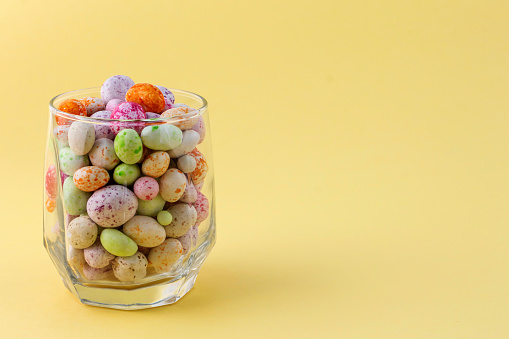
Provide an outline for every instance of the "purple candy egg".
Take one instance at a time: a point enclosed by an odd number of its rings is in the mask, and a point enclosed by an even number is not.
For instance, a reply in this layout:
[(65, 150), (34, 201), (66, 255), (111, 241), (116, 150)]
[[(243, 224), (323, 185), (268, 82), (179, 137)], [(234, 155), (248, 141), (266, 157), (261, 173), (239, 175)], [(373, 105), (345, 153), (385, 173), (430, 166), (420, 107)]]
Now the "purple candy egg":
[(175, 98), (172, 92), (168, 89), (162, 86), (155, 86), (162, 92), (165, 99), (165, 106), (164, 110), (167, 110), (173, 108), (173, 103), (175, 102)]
[(156, 119), (160, 118), (160, 114), (155, 113), (151, 112), (146, 112), (147, 119)]
[(108, 102), (114, 99), (125, 100), (125, 96), (127, 92), (131, 87), (135, 85), (134, 81), (130, 78), (126, 76), (122, 75), (116, 75), (107, 79), (103, 84), (101, 88), (101, 97), (104, 102)]
[(124, 102), (124, 100), (116, 99), (112, 99), (107, 103), (105, 111), (106, 110), (112, 112), (113, 112), (116, 107), (120, 104)]
[[(99, 124), (94, 124), (95, 134), (95, 139), (105, 138), (113, 140), (115, 137), (115, 133), (113, 133), (110, 127), (110, 123), (106, 122)], [(104, 110), (105, 111), (100, 111), (93, 114), (91, 117), (94, 118), (106, 119), (110, 119), (111, 113), (110, 111)]]
[(87, 212), (90, 218), (97, 224), (102, 227), (109, 228), (121, 226), (134, 216), (138, 207), (138, 200), (135, 194), (125, 186), (119, 185), (111, 185), (102, 188), (94, 192), (87, 202)]

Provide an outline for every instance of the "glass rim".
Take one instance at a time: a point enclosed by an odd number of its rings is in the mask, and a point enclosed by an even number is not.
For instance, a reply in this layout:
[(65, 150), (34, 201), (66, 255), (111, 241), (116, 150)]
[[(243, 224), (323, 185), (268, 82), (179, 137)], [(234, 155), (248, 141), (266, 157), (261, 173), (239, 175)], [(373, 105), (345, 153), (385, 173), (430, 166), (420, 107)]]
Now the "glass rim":
[(171, 88), (168, 88), (172, 93), (187, 96), (201, 102), (201, 108), (193, 108), (192, 112), (174, 117), (163, 117), (148, 119), (128, 119), (122, 120), (118, 119), (100, 118), (76, 115), (64, 112), (56, 108), (54, 104), (56, 100), (66, 95), (71, 95), (83, 91), (96, 90), (100, 91), (101, 87), (90, 87), (66, 92), (59, 94), (52, 98), (49, 102), (50, 114), (71, 120), (95, 123), (124, 122), (164, 123), (185, 121), (192, 118), (201, 116), (208, 109), (208, 103), (205, 98), (195, 93), (189, 91)]

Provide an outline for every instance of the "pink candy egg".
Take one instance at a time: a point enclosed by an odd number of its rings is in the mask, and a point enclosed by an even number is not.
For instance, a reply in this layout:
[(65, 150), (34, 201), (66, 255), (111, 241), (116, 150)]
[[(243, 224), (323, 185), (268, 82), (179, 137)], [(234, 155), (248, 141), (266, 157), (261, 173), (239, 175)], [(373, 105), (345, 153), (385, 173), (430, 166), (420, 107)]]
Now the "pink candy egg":
[(142, 177), (137, 179), (133, 187), (134, 192), (138, 198), (142, 200), (147, 201), (154, 199), (157, 195), (159, 191), (159, 185), (157, 181), (153, 178), (149, 177)]
[[(98, 139), (105, 138), (113, 140), (115, 137), (115, 133), (113, 133), (108, 122), (106, 122), (102, 123), (94, 124), (95, 133), (95, 137), (96, 141)], [(91, 117), (94, 118), (106, 119), (110, 119), (111, 113), (110, 111), (104, 110), (105, 111), (100, 111), (93, 114), (92, 115)]]
[[(145, 119), (147, 118), (146, 114), (142, 106), (136, 103), (128, 102), (124, 102), (117, 106), (110, 116), (110, 119), (122, 120)], [(111, 124), (111, 129), (113, 133), (118, 134), (121, 130), (126, 129), (135, 129), (139, 134), (144, 127), (144, 124), (140, 122), (116, 122)]]
[(193, 130), (197, 132), (200, 136), (200, 138), (198, 144), (202, 143), (205, 137), (205, 125), (204, 120), (202, 116), (200, 116), (197, 123), (191, 128)]
[(173, 108), (173, 103), (175, 102), (175, 98), (172, 92), (168, 89), (162, 86), (156, 86), (163, 94), (165, 101), (165, 107), (163, 111), (166, 110)]
[(205, 220), (208, 216), (209, 212), (209, 202), (207, 198), (203, 193), (199, 192), (197, 192), (197, 198), (193, 205), (195, 208), (197, 212), (197, 218), (196, 223), (198, 224)]
[(107, 103), (106, 108), (107, 111), (113, 112), (116, 107), (120, 104), (124, 102), (124, 100), (116, 99), (112, 99)]
[(48, 167), (46, 174), (45, 181), (45, 188), (47, 195), (50, 199), (51, 200), (55, 200), (57, 193), (58, 188), (57, 187), (57, 181), (56, 168), (53, 164)]

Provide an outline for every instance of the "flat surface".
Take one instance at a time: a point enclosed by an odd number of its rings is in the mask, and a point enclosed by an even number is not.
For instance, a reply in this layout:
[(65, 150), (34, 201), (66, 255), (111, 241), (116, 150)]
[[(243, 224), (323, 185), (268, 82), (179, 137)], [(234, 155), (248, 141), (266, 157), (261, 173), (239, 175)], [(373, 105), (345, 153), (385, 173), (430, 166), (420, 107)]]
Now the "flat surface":
[[(508, 310), (509, 306), (509, 97), (509, 6), (504, 1), (180, 1), (132, 1), (3, 1), (0, 7), (0, 94), (2, 102), (0, 232), (0, 335), (5, 338), (167, 337), (172, 338), (506, 338), (509, 334)], [(198, 92), (210, 101), (217, 187), (218, 242), (197, 280), (196, 288), (174, 306), (136, 312), (126, 312), (81, 306), (64, 287), (42, 245), (42, 165), (49, 99), (60, 92), (99, 85), (113, 74), (127, 74), (138, 82), (150, 82)]]

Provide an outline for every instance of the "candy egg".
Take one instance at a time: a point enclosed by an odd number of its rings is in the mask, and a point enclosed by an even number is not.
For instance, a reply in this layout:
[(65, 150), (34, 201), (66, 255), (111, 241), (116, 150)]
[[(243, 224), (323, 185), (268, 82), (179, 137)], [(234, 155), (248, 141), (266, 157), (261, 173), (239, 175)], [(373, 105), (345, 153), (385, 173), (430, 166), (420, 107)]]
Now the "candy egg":
[(77, 188), (74, 182), (72, 176), (65, 179), (63, 186), (63, 195), (64, 207), (68, 214), (73, 215), (79, 215), (87, 212), (87, 201), (91, 195), (91, 193), (85, 192)]
[[(62, 102), (58, 105), (57, 109), (63, 112), (79, 116), (87, 116), (87, 111), (85, 107), (79, 100), (73, 99), (69, 99)], [(71, 124), (73, 120), (58, 116), (56, 116), (56, 121), (58, 125), (64, 125)]]
[(166, 202), (161, 196), (159, 193), (156, 197), (151, 200), (146, 201), (139, 199), (138, 202), (137, 214), (146, 216), (155, 217), (157, 216), (160, 211), (162, 211)]
[(112, 111), (113, 112), (116, 107), (122, 103), (126, 101), (118, 99), (117, 99), (111, 99), (107, 104), (105, 109), (107, 110), (105, 111), (110, 111), (110, 116)]
[(57, 183), (57, 176), (56, 169), (55, 165), (51, 164), (48, 168), (46, 172), (45, 179), (45, 190), (47, 195), (50, 199), (55, 200), (57, 195), (58, 190)]
[(205, 137), (206, 132), (204, 118), (203, 120), (203, 116), (200, 116), (197, 122), (191, 129), (197, 132), (200, 136), (200, 138), (198, 144), (202, 143)]
[(145, 159), (142, 164), (142, 171), (144, 175), (152, 177), (157, 178), (163, 175), (167, 170), (169, 166), (170, 162), (170, 157), (167, 153), (162, 151), (158, 151), (150, 154)]
[(195, 225), (191, 227), (191, 228), (188, 232), (191, 236), (192, 241), (192, 245), (193, 247), (196, 246), (199, 233), (199, 230), (198, 225), (195, 224)]
[(112, 266), (110, 265), (107, 266), (102, 268), (96, 268), (92, 267), (89, 265), (85, 264), (83, 268), (83, 275), (89, 280), (99, 280), (108, 278), (111, 275), (112, 271)]
[(94, 143), (95, 139), (95, 132), (94, 127), (90, 124), (82, 122), (74, 121), (69, 130), (68, 135), (69, 147), (75, 154), (80, 155), (84, 155), (88, 153), (92, 147)]
[(171, 213), (165, 210), (161, 210), (157, 215), (157, 220), (160, 225), (165, 226), (170, 224), (172, 220), (172, 216)]
[(116, 167), (113, 174), (113, 178), (116, 183), (122, 185), (129, 186), (133, 184), (141, 175), (140, 169), (139, 169), (138, 165), (134, 164), (126, 164), (122, 163)]
[(202, 182), (205, 178), (206, 175), (208, 171), (208, 166), (206, 162), (205, 158), (202, 153), (197, 150), (196, 147), (192, 152), (188, 153), (195, 158), (197, 164), (195, 170), (191, 173), (191, 177), (193, 181), (194, 184), (198, 184)]
[[(139, 104), (131, 102), (125, 102), (118, 105), (111, 114), (110, 119), (121, 120), (126, 120), (147, 119), (146, 114), (144, 109)], [(111, 129), (116, 135), (122, 130), (127, 128), (136, 130), (139, 135), (144, 126), (144, 122), (115, 122), (111, 124)]]
[(173, 119), (169, 122), (176, 126), (182, 130), (186, 130), (191, 128), (197, 123), (199, 118), (198, 111), (188, 106), (174, 108), (164, 111), (161, 115), (162, 118), (169, 118)]
[(194, 206), (184, 203), (179, 203), (170, 207), (168, 210), (171, 214), (173, 218), (171, 223), (164, 227), (167, 237), (177, 238), (184, 235), (196, 222), (197, 218), (197, 212)]
[(168, 169), (160, 179), (159, 183), (160, 191), (161, 196), (168, 202), (174, 202), (178, 201), (184, 192), (186, 185), (187, 181), (186, 177), (180, 170), (171, 168), (173, 169)]
[(104, 186), (109, 182), (110, 178), (109, 172), (100, 167), (96, 166), (87, 166), (77, 170), (73, 176), (73, 180), (77, 188), (83, 191), (87, 192), (91, 192), (96, 190)]
[(197, 212), (197, 219), (196, 221), (198, 224), (205, 220), (208, 216), (209, 212), (209, 202), (207, 198), (203, 193), (199, 192), (197, 192), (197, 198), (193, 205), (195, 208)]
[(160, 114), (151, 112), (146, 112), (147, 119), (158, 119), (160, 118)]
[(68, 134), (70, 126), (68, 125), (61, 125), (63, 126), (58, 126), (54, 129), (54, 133), (57, 139), (63, 147), (67, 147), (69, 146), (68, 139)]
[(91, 219), (101, 226), (107, 228), (117, 227), (125, 223), (135, 215), (138, 204), (138, 200), (134, 193), (126, 187), (119, 185), (109, 185), (94, 192), (88, 200), (86, 207), (86, 210)]
[(162, 93), (164, 97), (165, 101), (165, 105), (164, 110), (167, 110), (173, 108), (173, 103), (175, 102), (175, 98), (172, 92), (168, 89), (162, 86), (157, 86), (156, 84), (156, 86)]
[(126, 94), (130, 87), (131, 87), (135, 84), (133, 80), (127, 76), (121, 75), (117, 75), (109, 78), (104, 82), (101, 88), (101, 97), (104, 102), (108, 102), (114, 99), (124, 100)]
[(125, 99), (128, 102), (132, 102), (140, 104), (144, 110), (152, 112), (159, 113), (163, 111), (165, 107), (165, 98), (163, 94), (160, 89), (153, 85), (146, 83), (138, 83), (131, 87), (126, 94)]
[(142, 141), (140, 137), (136, 131), (132, 129), (125, 129), (118, 133), (114, 141), (114, 148), (117, 155), (119, 159), (123, 162), (127, 164), (136, 164), (141, 158), (143, 154), (143, 146)]
[(84, 249), (84, 258), (88, 265), (95, 268), (102, 268), (108, 266), (115, 256), (107, 251), (102, 245), (98, 238), (93, 245), (89, 247)]
[(48, 212), (53, 213), (56, 207), (56, 201), (48, 197), (45, 202), (45, 206)]
[(180, 202), (189, 203), (193, 203), (196, 201), (197, 197), (197, 191), (192, 182), (192, 180), (188, 180), (184, 193), (179, 200)]
[(168, 151), (168, 154), (173, 158), (178, 158), (182, 156), (191, 152), (197, 146), (199, 142), (200, 136), (197, 131), (191, 130), (185, 130), (182, 134), (182, 141), (180, 145)]
[(198, 192), (200, 192), (201, 191), (204, 184), (204, 181), (201, 182), (197, 184), (195, 184), (195, 187)]
[(95, 139), (93, 146), (88, 155), (91, 162), (94, 166), (102, 167), (107, 170), (113, 170), (120, 162), (120, 161), (115, 152), (114, 147), (114, 143), (112, 140), (105, 138)]
[(142, 200), (151, 200), (156, 197), (159, 191), (159, 186), (158, 182), (154, 179), (150, 177), (142, 177), (137, 179), (133, 186), (133, 190), (137, 197)]
[(143, 146), (142, 156), (141, 159), (137, 162), (138, 164), (142, 163), (149, 154), (152, 153), (152, 150), (148, 148), (144, 145)]
[[(95, 134), (95, 136), (96, 140), (101, 138), (105, 138), (113, 140), (114, 139), (116, 134), (111, 130), (109, 122), (99, 122), (94, 124)], [(110, 119), (111, 113), (110, 111), (100, 111), (91, 115), (92, 118), (105, 119)]]
[(183, 249), (183, 255), (185, 255), (189, 252), (196, 242), (197, 235), (196, 228), (195, 229), (193, 225), (183, 236), (176, 238), (181, 242)]
[(166, 235), (164, 227), (159, 224), (156, 220), (148, 216), (142, 216), (138, 215), (130, 219), (123, 227), (122, 232), (134, 241), (137, 245), (145, 247), (154, 247), (159, 245), (166, 239)]
[(196, 167), (196, 161), (193, 156), (188, 155), (184, 155), (179, 158), (178, 157), (177, 165), (178, 169), (179, 169), (184, 173), (189, 173), (193, 172)]
[(178, 261), (181, 256), (183, 251), (182, 245), (177, 239), (173, 239), (169, 238), (171, 239), (167, 239), (160, 245), (151, 249), (149, 253), (148, 258), (149, 265), (155, 269), (156, 273), (160, 273), (169, 272), (173, 264)]
[(105, 105), (104, 101), (100, 98), (92, 97), (86, 97), (82, 99), (81, 98), (81, 102), (85, 107), (87, 111), (87, 115), (90, 116), (95, 113), (97, 112), (105, 109)]
[(93, 245), (97, 237), (98, 231), (97, 226), (89, 217), (85, 216), (81, 216), (71, 221), (67, 228), (66, 235), (67, 239), (72, 246), (77, 249), (83, 249)]
[(81, 269), (86, 264), (84, 256), (84, 250), (82, 249), (77, 249), (70, 245), (68, 246), (67, 255), (67, 260), (70, 265), (78, 269)]
[(140, 252), (138, 252), (133, 255), (128, 257), (122, 256), (117, 257), (112, 263), (113, 271), (114, 275), (117, 279), (121, 281), (128, 282), (137, 281), (143, 279), (146, 275), (147, 271), (148, 261), (144, 254)]
[(104, 229), (100, 236), (100, 241), (105, 250), (116, 256), (130, 256), (136, 253), (138, 248), (137, 244), (131, 239), (120, 231), (115, 229)]
[(156, 150), (166, 151), (179, 146), (182, 142), (182, 131), (178, 128), (173, 125), (169, 124), (161, 124), (163, 125), (148, 126), (143, 129), (141, 133), (141, 137), (143, 141), (144, 145), (151, 149)]

